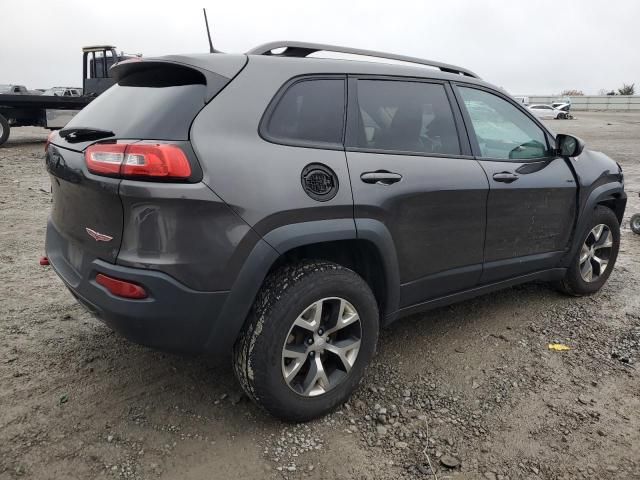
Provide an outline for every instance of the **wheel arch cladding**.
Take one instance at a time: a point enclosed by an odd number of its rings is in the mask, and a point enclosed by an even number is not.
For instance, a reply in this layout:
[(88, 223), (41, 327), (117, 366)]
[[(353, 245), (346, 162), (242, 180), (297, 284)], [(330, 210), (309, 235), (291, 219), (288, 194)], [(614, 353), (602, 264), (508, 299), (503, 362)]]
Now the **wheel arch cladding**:
[(374, 293), (383, 313), (387, 319), (397, 311), (399, 298), (399, 275), (395, 252), (389, 233), (383, 225), (370, 225), (378, 221), (366, 221), (362, 236), (357, 235), (353, 219), (348, 218), (298, 223), (280, 227), (265, 235), (264, 239), (258, 242), (245, 261), (232, 287), (228, 298), (220, 314), (221, 321), (214, 323), (207, 342), (207, 351), (214, 352), (222, 345), (229, 346), (233, 344), (246, 320), (248, 314), (265, 280), (274, 269), (286, 262), (311, 257), (317, 260), (336, 261), (353, 270), (365, 279)]
[(357, 274), (368, 284), (374, 295), (380, 311), (386, 311), (388, 304), (387, 292), (388, 294), (387, 277), (384, 268), (381, 254), (372, 242), (362, 239), (348, 239), (306, 244), (290, 249), (281, 255), (271, 269), (273, 271), (286, 264), (300, 263), (306, 260), (332, 262), (351, 270)]
[(627, 198), (623, 191), (622, 193), (615, 193), (607, 198), (599, 199), (597, 205), (605, 206), (610, 209), (614, 212), (619, 223), (622, 224), (623, 217), (626, 206)]
[(585, 222), (588, 221), (590, 215), (596, 209), (598, 205), (602, 205), (608, 207), (615, 213), (620, 224), (626, 207), (627, 196), (621, 183), (616, 182), (604, 184), (597, 187), (590, 191), (588, 196), (585, 200), (578, 219), (578, 229), (584, 226)]
[(621, 225), (627, 201), (627, 197), (622, 184), (617, 182), (604, 184), (595, 188), (590, 192), (581, 209), (578, 217), (573, 237), (571, 246), (564, 258), (562, 262), (562, 266), (568, 266), (577, 250), (581, 246), (580, 237), (591, 217), (591, 216), (598, 206), (603, 206), (612, 210)]
[[(381, 222), (369, 219), (354, 219), (348, 218), (305, 222), (287, 225), (277, 228), (265, 235), (264, 240), (278, 251), (281, 260), (301, 255), (332, 261), (343, 264), (363, 277), (371, 287), (383, 312), (388, 316), (398, 310), (399, 301), (399, 273), (395, 248), (389, 232)], [(376, 267), (370, 268), (362, 261), (366, 259), (374, 261)]]

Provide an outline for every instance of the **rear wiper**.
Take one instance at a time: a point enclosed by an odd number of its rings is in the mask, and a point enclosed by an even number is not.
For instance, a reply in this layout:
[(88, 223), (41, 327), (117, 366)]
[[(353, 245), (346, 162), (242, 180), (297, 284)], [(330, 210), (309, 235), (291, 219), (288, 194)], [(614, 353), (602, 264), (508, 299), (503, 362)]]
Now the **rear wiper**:
[(59, 135), (70, 143), (74, 143), (91, 140), (96, 140), (115, 136), (115, 133), (109, 130), (87, 127), (75, 127), (67, 128), (60, 130)]

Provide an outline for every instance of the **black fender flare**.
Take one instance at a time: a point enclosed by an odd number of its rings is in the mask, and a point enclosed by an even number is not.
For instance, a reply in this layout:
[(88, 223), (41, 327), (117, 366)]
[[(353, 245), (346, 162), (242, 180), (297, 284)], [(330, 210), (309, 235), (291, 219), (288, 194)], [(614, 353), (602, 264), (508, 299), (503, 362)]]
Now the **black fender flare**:
[(626, 204), (627, 196), (621, 183), (615, 183), (607, 183), (599, 186), (592, 190), (580, 210), (578, 215), (570, 248), (561, 263), (561, 266), (569, 267), (571, 261), (580, 247), (580, 236), (589, 220), (591, 212), (600, 204), (607, 201), (622, 202), (620, 213), (616, 212), (619, 221), (621, 222), (622, 213)]
[(388, 324), (391, 317), (397, 312), (399, 304), (399, 272), (395, 247), (389, 231), (381, 222), (370, 219), (348, 219), (333, 219), (296, 223), (279, 227), (266, 234), (254, 247), (241, 268), (231, 288), (228, 296), (218, 316), (218, 321), (214, 322), (205, 346), (205, 350), (212, 353), (218, 351), (220, 347), (233, 345), (243, 325), (267, 274), (280, 256), (295, 248), (307, 245), (333, 241), (362, 239), (370, 242), (377, 248), (383, 263), (383, 269), (385, 273), (386, 297), (386, 308), (384, 324)]
[(384, 313), (383, 325), (387, 325), (396, 319), (400, 303), (400, 278), (399, 265), (394, 241), (387, 227), (380, 221), (369, 218), (356, 218), (355, 220), (358, 238), (366, 240), (372, 243), (378, 250), (383, 263), (383, 271), (385, 272), (386, 298), (386, 310)]
[(270, 268), (279, 256), (277, 251), (261, 238), (256, 244), (242, 266), (217, 317), (214, 321), (204, 348), (206, 352), (216, 354), (226, 354), (234, 343), (243, 326), (257, 294)]

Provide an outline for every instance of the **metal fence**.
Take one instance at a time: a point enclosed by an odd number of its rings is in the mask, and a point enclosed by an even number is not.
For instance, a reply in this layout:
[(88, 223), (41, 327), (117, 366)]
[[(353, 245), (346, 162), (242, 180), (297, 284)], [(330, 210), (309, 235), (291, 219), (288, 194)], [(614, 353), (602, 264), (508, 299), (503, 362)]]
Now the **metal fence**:
[[(575, 96), (569, 97), (571, 100), (571, 110), (578, 111), (640, 111), (640, 96), (621, 96), (623, 95), (607, 96), (594, 95), (592, 96)], [(559, 96), (528, 96), (529, 100), (529, 104), (550, 104), (557, 101), (565, 101), (567, 97)]]

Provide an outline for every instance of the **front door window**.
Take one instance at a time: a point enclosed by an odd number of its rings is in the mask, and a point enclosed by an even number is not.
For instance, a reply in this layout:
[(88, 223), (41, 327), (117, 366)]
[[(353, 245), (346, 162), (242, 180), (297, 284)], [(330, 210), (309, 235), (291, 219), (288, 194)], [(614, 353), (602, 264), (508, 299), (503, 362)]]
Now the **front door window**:
[(515, 106), (498, 96), (479, 89), (464, 87), (458, 87), (472, 123), (479, 146), (482, 158), (506, 160), (513, 159), (528, 159), (545, 158), (550, 154), (544, 131), (530, 118)]

